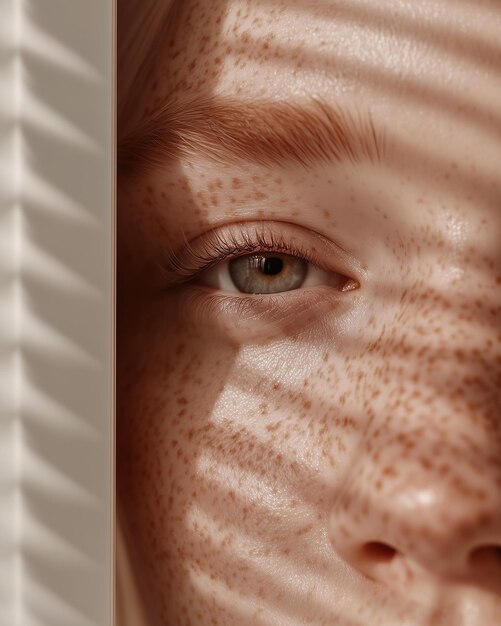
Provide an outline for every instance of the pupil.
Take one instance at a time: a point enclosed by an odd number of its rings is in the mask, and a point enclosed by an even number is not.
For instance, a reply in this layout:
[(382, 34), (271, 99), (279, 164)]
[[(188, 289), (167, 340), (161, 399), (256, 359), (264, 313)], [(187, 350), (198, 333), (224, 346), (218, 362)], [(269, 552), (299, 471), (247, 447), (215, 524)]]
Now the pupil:
[(265, 257), (263, 261), (261, 268), (262, 272), (267, 275), (274, 275), (278, 274), (282, 271), (283, 267), (283, 262), (281, 258), (275, 257)]

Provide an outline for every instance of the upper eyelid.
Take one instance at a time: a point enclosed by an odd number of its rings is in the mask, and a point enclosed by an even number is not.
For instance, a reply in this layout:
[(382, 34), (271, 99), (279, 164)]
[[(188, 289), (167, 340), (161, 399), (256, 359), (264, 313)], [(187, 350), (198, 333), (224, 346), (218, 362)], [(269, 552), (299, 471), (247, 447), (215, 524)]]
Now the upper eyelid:
[[(279, 222), (271, 221), (238, 222), (212, 229), (189, 241), (178, 251), (169, 251), (162, 268), (169, 285), (173, 285), (186, 282), (202, 272), (225, 260), (263, 250), (280, 252), (303, 258), (322, 269), (344, 274), (360, 283), (367, 269), (351, 254), (332, 241), (310, 229), (287, 222)], [(309, 241), (297, 241), (302, 238)]]
[(169, 267), (178, 273), (180, 277), (184, 276), (188, 278), (207, 270), (222, 262), (230, 260), (239, 256), (244, 256), (259, 252), (274, 252), (286, 254), (303, 258), (313, 263), (311, 256), (307, 250), (295, 245), (286, 245), (282, 244), (277, 241), (273, 243), (261, 240), (252, 244), (248, 241), (244, 241), (240, 244), (236, 241), (229, 243), (226, 247), (220, 246), (220, 255), (209, 256), (209, 251), (206, 256), (199, 254), (192, 250), (190, 252), (191, 261), (194, 262), (191, 266), (185, 257), (172, 256), (168, 259)]

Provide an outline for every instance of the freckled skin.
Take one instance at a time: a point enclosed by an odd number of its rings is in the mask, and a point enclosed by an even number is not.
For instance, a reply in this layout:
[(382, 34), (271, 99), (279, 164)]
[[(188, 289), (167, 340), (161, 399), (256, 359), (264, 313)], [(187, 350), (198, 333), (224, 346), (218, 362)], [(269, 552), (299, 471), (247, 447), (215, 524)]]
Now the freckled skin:
[[(148, 115), (169, 96), (180, 99), (192, 94), (289, 100), (313, 93), (329, 101), (370, 106), (375, 119), (388, 130), (390, 148), (383, 164), (288, 166), (271, 170), (253, 165), (219, 165), (194, 157), (119, 184), (118, 358), (118, 490), (133, 562), (151, 626), (498, 626), (501, 622), (501, 255), (499, 245), (501, 230), (501, 119), (494, 103), (501, 101), (498, 36), (501, 31), (501, 10), (497, 3), (365, 2), (199, 2), (185, 0), (157, 50), (137, 116)], [(327, 304), (298, 304), (292, 313), (250, 315), (244, 326), (219, 310), (185, 308), (190, 286), (164, 291), (167, 250), (222, 224), (262, 219), (293, 223), (331, 239), (350, 252), (366, 270), (359, 289)]]

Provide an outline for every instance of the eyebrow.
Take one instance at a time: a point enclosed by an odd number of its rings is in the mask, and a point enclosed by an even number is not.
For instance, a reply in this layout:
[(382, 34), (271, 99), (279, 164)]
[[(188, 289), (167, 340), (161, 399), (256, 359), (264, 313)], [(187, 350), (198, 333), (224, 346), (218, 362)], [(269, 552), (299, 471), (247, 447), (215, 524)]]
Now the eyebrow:
[(118, 170), (121, 175), (162, 167), (179, 158), (203, 157), (221, 164), (241, 164), (245, 162), (265, 166), (296, 164), (306, 167), (318, 162), (347, 161), (355, 164), (364, 161), (379, 162), (383, 159), (386, 143), (385, 133), (376, 127), (370, 114), (333, 106), (320, 99), (312, 98), (302, 103), (257, 101), (249, 102), (214, 97), (197, 99), (177, 104), (167, 103), (118, 143)]

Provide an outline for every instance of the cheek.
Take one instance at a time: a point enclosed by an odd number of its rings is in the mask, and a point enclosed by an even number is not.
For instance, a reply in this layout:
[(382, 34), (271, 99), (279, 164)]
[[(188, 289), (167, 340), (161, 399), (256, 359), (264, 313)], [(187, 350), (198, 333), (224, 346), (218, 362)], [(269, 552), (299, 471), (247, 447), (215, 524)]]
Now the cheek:
[[(237, 576), (243, 586), (250, 584), (249, 566), (268, 571), (287, 556), (287, 565), (313, 563), (330, 571), (333, 563), (323, 555), (328, 551), (327, 525), (331, 504), (344, 459), (359, 435), (359, 426), (350, 413), (349, 384), (343, 364), (330, 363), (324, 349), (281, 343), (275, 346), (242, 349), (226, 346), (219, 342), (201, 342), (196, 338), (179, 340), (179, 332), (172, 331), (169, 340), (141, 342), (142, 352), (130, 347), (130, 361), (136, 363), (135, 371), (123, 375), (123, 391), (119, 392), (120, 404), (119, 492), (138, 551), (148, 568), (159, 597), (169, 593), (188, 593), (194, 573), (230, 583)], [(283, 570), (284, 586), (299, 576)], [(147, 352), (143, 368), (137, 366), (137, 355)], [(122, 360), (124, 373), (127, 369), (126, 354)], [(145, 350), (145, 345), (156, 346), (156, 350)]]
[(186, 566), (189, 551), (193, 541), (186, 524), (187, 516), (201, 489), (201, 478), (197, 473), (197, 462), (206, 426), (232, 361), (232, 351), (215, 350), (214, 346), (202, 346), (181, 337), (177, 330), (159, 322), (134, 340), (122, 342), (118, 376), (118, 438), (117, 457), (118, 491), (135, 552), (148, 571), (148, 586), (157, 587), (157, 597), (164, 603), (165, 594)]

